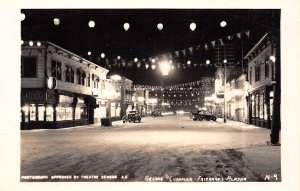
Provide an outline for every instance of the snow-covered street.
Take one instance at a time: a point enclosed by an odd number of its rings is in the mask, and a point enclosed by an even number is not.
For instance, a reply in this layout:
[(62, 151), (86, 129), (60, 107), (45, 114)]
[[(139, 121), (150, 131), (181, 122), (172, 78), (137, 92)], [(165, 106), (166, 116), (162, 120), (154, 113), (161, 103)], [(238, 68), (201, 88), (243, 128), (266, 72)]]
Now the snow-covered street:
[(142, 123), (128, 123), (124, 124), (120, 121), (114, 122), (114, 127), (101, 127), (97, 125), (84, 126), (62, 129), (21, 131), (21, 181), (165, 181), (174, 181), (178, 182), (189, 181), (198, 182), (217, 181), (281, 181), (280, 170), (280, 146), (269, 146), (265, 143), (269, 140), (270, 130), (238, 122), (230, 121), (224, 124), (222, 118), (215, 121), (193, 121), (186, 114), (160, 117), (146, 117), (142, 119)]

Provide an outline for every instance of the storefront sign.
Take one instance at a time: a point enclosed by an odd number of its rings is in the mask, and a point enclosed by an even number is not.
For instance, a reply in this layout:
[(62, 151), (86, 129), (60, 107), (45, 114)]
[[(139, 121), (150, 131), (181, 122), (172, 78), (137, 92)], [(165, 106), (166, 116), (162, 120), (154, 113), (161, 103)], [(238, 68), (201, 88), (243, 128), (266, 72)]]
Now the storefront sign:
[(23, 92), (23, 99), (24, 103), (42, 103), (46, 102), (46, 91), (39, 91), (35, 90), (37, 91), (27, 91)]
[(73, 103), (73, 97), (63, 95), (59, 95), (59, 103), (71, 103), (69, 104)]

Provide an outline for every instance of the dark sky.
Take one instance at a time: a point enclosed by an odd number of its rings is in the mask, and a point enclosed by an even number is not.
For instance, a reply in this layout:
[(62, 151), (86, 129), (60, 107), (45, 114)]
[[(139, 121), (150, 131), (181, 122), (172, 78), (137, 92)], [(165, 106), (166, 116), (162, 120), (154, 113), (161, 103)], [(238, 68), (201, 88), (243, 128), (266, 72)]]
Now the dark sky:
[[(241, 46), (242, 40), (236, 38), (229, 42), (226, 37), (244, 31), (250, 30), (250, 38), (243, 38), (243, 50), (245, 54), (266, 32), (279, 32), (280, 10), (252, 9), (243, 10), (241, 9), (232, 10), (208, 9), (79, 9), (24, 9), (20, 11), (25, 14), (26, 18), (21, 24), (21, 37), (23, 41), (31, 40), (50, 41), (66, 49), (109, 69), (111, 74), (120, 74), (125, 76), (134, 81), (135, 84), (139, 84), (160, 85), (161, 74), (159, 70), (144, 69), (147, 62), (152, 63), (147, 59), (171, 52), (174, 63), (186, 66), (186, 61), (191, 59), (192, 63), (191, 67), (176, 69), (164, 78), (165, 84), (173, 84), (194, 81), (199, 79), (204, 76), (213, 76), (216, 69), (214, 66), (199, 65), (209, 58), (213, 64), (215, 56), (211, 41), (221, 39), (226, 43), (233, 43), (235, 48), (234, 54), (235, 62), (241, 62), (242, 55)], [(201, 45), (199, 49), (192, 54), (174, 56), (175, 51), (182, 50), (195, 46)], [(126, 62), (126, 67), (111, 64), (119, 55)], [(141, 62), (141, 67), (137, 68), (135, 64), (129, 68), (128, 63), (132, 62), (134, 58), (138, 58)], [(104, 59), (100, 59), (101, 52), (104, 52), (109, 61), (109, 68)], [(195, 22), (197, 26), (195, 31), (191, 31), (189, 27), (191, 22)], [(95, 21), (96, 24), (94, 28), (89, 28), (87, 23), (91, 20)], [(131, 25), (127, 32), (123, 29), (123, 25), (126, 21)], [(53, 18), (60, 18), (60, 23), (57, 27), (53, 23)], [(164, 26), (163, 30), (159, 31), (156, 26), (160, 21)], [(219, 25), (224, 19), (227, 23), (227, 26), (223, 28)], [(209, 47), (208, 50), (204, 50), (203, 45), (208, 43)], [(90, 57), (86, 54), (89, 50), (93, 53)], [(198, 67), (192, 67), (195, 62)]]

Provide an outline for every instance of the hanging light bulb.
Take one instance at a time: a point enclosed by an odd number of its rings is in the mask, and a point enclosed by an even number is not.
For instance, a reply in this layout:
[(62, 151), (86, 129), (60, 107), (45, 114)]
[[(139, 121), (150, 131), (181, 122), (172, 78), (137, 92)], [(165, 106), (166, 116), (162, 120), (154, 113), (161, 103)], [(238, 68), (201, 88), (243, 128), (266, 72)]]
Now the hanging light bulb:
[(196, 22), (195, 24), (194, 22), (190, 24), (190, 28), (193, 32), (196, 28)]
[(191, 63), (191, 61), (187, 61), (187, 64), (190, 65)]
[(41, 46), (41, 42), (39, 40), (37, 43), (37, 46)]
[(124, 30), (127, 31), (128, 31), (130, 27), (129, 23), (124, 23), (123, 26)]
[(121, 56), (117, 56), (117, 60), (120, 60), (121, 58)]
[(227, 22), (225, 21), (221, 21), (220, 25), (221, 27), (225, 27), (227, 24)]
[(141, 64), (141, 62), (138, 62), (137, 65), (138, 68), (140, 68)]
[(24, 43), (23, 39), (22, 41), (21, 39), (21, 45), (25, 44)]
[(29, 41), (29, 45), (32, 46), (33, 46), (33, 41)]
[(149, 64), (145, 64), (145, 68), (148, 69), (149, 68)]
[(95, 23), (92, 19), (91, 21), (89, 21), (88, 25), (90, 28), (94, 28), (95, 27)]
[(21, 13), (21, 21), (24, 21), (26, 17), (24, 13)]
[(223, 63), (227, 63), (227, 60), (225, 59), (224, 58)]
[(138, 58), (134, 58), (134, 62), (138, 62)]
[(157, 26), (157, 27), (160, 32), (163, 28), (163, 24), (162, 23), (158, 23)]
[(206, 60), (206, 64), (209, 65), (210, 64), (210, 60)]
[(102, 57), (100, 58), (105, 58), (105, 54), (103, 53), (102, 52), (100, 56)]
[(88, 53), (89, 57), (91, 55), (91, 51), (88, 51), (87, 55)]
[(152, 64), (151, 66), (152, 70), (155, 70), (156, 66), (157, 65)]
[(270, 58), (271, 61), (274, 62), (276, 61), (276, 59), (274, 55), (271, 55)]
[(58, 18), (54, 18), (53, 21), (54, 25), (56, 26), (60, 24), (60, 19)]
[(154, 63), (155, 63), (156, 60), (154, 58), (151, 60), (153, 64)]

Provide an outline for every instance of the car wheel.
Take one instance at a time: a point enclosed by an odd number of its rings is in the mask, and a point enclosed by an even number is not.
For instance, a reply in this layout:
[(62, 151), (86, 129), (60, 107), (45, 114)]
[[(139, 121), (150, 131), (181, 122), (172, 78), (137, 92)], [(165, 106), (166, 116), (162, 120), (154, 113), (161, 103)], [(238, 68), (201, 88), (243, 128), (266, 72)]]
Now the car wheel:
[(193, 117), (193, 121), (196, 121), (198, 119), (194, 118)]
[(214, 118), (211, 120), (216, 121), (216, 117), (212, 117)]
[(200, 121), (204, 120), (202, 119), (204, 118), (199, 118)]

